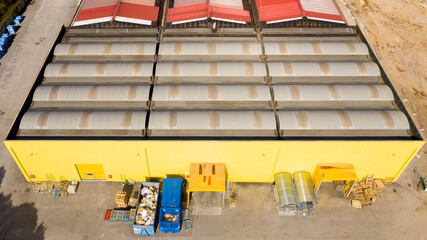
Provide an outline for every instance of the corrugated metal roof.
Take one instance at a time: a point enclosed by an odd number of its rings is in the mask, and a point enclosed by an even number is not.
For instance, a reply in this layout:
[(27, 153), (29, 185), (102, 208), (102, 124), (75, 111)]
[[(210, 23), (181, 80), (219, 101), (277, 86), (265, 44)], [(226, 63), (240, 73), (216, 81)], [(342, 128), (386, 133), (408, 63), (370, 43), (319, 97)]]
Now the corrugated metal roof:
[(247, 22), (251, 22), (250, 14), (249, 11), (244, 10), (242, 0), (210, 0), (210, 17), (213, 19), (229, 22), (239, 23), (243, 24)]
[(192, 62), (203, 61), (225, 60), (232, 61), (261, 61), (260, 57), (262, 53), (260, 44), (251, 42), (241, 43), (224, 42), (220, 43), (164, 43), (160, 44), (159, 55), (159, 61), (173, 61), (177, 60), (186, 61), (194, 61)]
[(266, 71), (264, 63), (226, 63), (220, 62), (214, 63), (158, 63), (156, 70), (156, 82), (160, 84), (187, 83), (202, 84), (213, 84), (217, 83), (232, 84), (263, 83), (266, 76)]
[(50, 63), (47, 67), (44, 73), (44, 77), (109, 77), (151, 77), (153, 69), (153, 63)]
[(70, 85), (41, 85), (36, 90), (33, 97), (33, 101), (104, 101), (148, 101), (148, 98), (150, 86), (148, 85)]
[(207, 19), (209, 16), (209, 4), (207, 0), (193, 0), (189, 1), (181, 0), (174, 0), (175, 8), (168, 8), (168, 22), (176, 23), (180, 23), (189, 22)]
[(274, 137), (276, 127), (274, 115), (272, 111), (153, 111), (150, 116), (149, 128), (151, 136), (224, 136), (245, 136)]
[(120, 4), (117, 14), (115, 17), (116, 21), (133, 23), (147, 25), (151, 25), (152, 22), (157, 21), (159, 11), (159, 7), (155, 7), (155, 0), (121, 0), (119, 4)]
[(345, 23), (334, 1), (335, 0), (299, 0), (307, 18), (315, 20), (329, 21), (330, 22)]
[(92, 43), (78, 43), (74, 44), (62, 43), (57, 45), (54, 51), (54, 56), (76, 56), (80, 55), (83, 56), (106, 55), (147, 55), (154, 56), (156, 48), (156, 43), (116, 43), (112, 44)]
[(142, 136), (145, 128), (145, 111), (33, 111), (25, 112), (20, 124), (20, 130), (18, 135), (23, 136), (109, 136)]
[[(60, 44), (55, 49), (53, 62), (45, 70), (42, 85), (36, 89), (29, 110), (22, 119), (18, 136), (145, 136), (145, 130), (148, 137), (262, 137), (274, 139), (281, 135), (285, 137), (333, 137), (346, 136), (353, 137), (410, 136), (408, 119), (398, 109), (390, 89), (382, 81), (378, 66), (370, 61), (367, 46), (358, 42), (265, 42), (265, 57), (260, 43), (240, 40), (255, 36), (248, 30), (233, 32), (233, 27), (213, 33), (207, 28), (201, 32), (197, 29), (181, 31), (176, 28), (169, 36), (173, 36), (177, 42), (166, 43)], [(108, 36), (115, 32), (116, 36), (126, 30), (96, 29), (82, 29), (78, 35), (82, 40)], [(297, 33), (301, 37), (308, 32), (293, 29), (285, 31), (277, 30), (269, 32), (275, 36)], [(241, 9), (241, 2), (229, 2), (222, 0), (215, 2), (217, 8), (226, 5), (234, 9)], [(193, 32), (205, 38), (204, 42), (191, 42), (187, 39)], [(125, 34), (136, 38), (145, 34), (140, 30), (135, 29)], [(138, 0), (126, 0), (121, 3), (146, 4)], [(234, 38), (233, 42), (222, 42), (221, 36)], [(311, 37), (319, 33), (318, 29), (309, 31)], [(337, 36), (342, 36), (343, 31), (337, 31)], [(151, 112), (146, 118), (145, 109)], [(149, 6), (153, 1), (144, 0)], [(156, 57), (156, 46), (160, 50)], [(214, 35), (216, 39), (206, 39)], [(189, 0), (185, 3), (195, 3)]]
[(367, 109), (392, 109), (394, 100), (393, 95), (389, 87), (385, 85), (274, 85), (273, 88), (277, 108), (282, 109)]
[(256, 3), (257, 3), (260, 21), (269, 23), (273, 23), (301, 19), (303, 15), (301, 7), (299, 0), (257, 0)]
[(228, 22), (241, 23), (251, 22), (249, 11), (243, 9), (242, 0), (226, 0), (228, 1), (220, 0), (174, 0), (174, 7), (168, 9), (168, 22), (172, 22), (174, 24), (203, 20), (209, 18), (215, 19)]
[(294, 20), (301, 19), (304, 17), (315, 20), (327, 21), (331, 22), (340, 23), (345, 23), (338, 9), (333, 0), (258, 0), (256, 1), (260, 18), (260, 21), (264, 21), (268, 23), (274, 23)]
[(320, 84), (340, 83), (341, 84), (366, 83), (382, 83), (378, 66), (372, 62), (280, 62), (268, 63), (269, 68), (269, 72), (272, 79), (272, 83), (278, 84), (282, 83), (295, 84), (301, 83)]
[(78, 26), (106, 22), (114, 20), (121, 22), (126, 22), (147, 25), (151, 25), (152, 22), (157, 20), (159, 8), (155, 6), (155, 0), (83, 0), (82, 6), (81, 6), (73, 23), (73, 26)]
[(279, 55), (369, 55), (368, 49), (365, 44), (360, 42), (356, 43), (346, 42), (329, 42), (311, 43), (295, 42), (289, 43), (279, 42), (268, 42), (264, 43), (265, 47), (265, 53), (270, 56)]
[(281, 136), (410, 136), (409, 125), (405, 115), (399, 111), (277, 111), (280, 121)]
[(118, 0), (84, 0), (80, 8), (74, 21), (73, 26), (78, 26), (98, 23), (103, 22), (108, 22), (113, 20), (114, 11), (115, 11)]
[(154, 109), (218, 109), (269, 109), (271, 98), (269, 89), (267, 85), (162, 85), (154, 87), (153, 98), (152, 97)]
[(36, 90), (33, 96), (33, 103), (31, 107), (34, 109), (57, 109), (55, 108), (64, 109), (136, 109), (134, 108), (144, 109), (148, 106), (150, 86), (148, 85), (41, 85)]

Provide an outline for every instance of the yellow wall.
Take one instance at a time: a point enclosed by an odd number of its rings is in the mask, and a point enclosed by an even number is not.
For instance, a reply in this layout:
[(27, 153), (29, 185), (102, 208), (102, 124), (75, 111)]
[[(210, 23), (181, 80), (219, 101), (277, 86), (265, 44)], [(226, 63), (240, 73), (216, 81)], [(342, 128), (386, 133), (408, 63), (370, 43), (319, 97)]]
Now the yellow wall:
[[(360, 179), (368, 174), (375, 174), (375, 178), (395, 177), (395, 180), (424, 144), (424, 141), (62, 141), (10, 140), (5, 143), (21, 170), (28, 181), (46, 180), (46, 174), (52, 174), (58, 181), (62, 176), (69, 180), (80, 178), (74, 164), (103, 164), (105, 173), (113, 177), (107, 181), (121, 181), (125, 179), (131, 179), (137, 181), (145, 181), (147, 177), (166, 177), (166, 174), (178, 174), (182, 175), (189, 171), (189, 163), (206, 162), (225, 162), (229, 181), (240, 182), (266, 182), (273, 181), (273, 174), (278, 172), (285, 171), (292, 173), (298, 171), (305, 171), (313, 173), (318, 163), (353, 163), (357, 175)], [(28, 178), (31, 173), (35, 175), (35, 179)]]

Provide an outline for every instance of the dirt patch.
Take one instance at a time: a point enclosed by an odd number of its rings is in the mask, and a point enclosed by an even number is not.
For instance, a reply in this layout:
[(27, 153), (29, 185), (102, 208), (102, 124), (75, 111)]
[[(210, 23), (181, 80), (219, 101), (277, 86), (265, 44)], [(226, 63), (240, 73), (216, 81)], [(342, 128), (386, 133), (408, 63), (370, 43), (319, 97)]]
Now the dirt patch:
[(411, 113), (416, 111), (415, 121), (424, 125), (427, 121), (427, 67), (427, 25), (427, 1), (413, 0), (392, 1), (386, 0), (345, 0), (346, 5), (352, 12), (361, 29), (386, 72), (388, 77), (396, 89), (400, 97), (408, 100), (404, 102)]

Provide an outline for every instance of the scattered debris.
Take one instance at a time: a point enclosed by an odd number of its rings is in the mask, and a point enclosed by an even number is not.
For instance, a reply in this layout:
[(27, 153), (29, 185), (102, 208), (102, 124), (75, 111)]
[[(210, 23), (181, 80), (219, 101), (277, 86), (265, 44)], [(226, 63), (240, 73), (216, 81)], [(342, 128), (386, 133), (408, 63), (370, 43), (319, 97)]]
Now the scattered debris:
[(146, 184), (142, 186), (141, 193), (141, 199), (136, 212), (136, 218), (135, 223), (146, 226), (150, 226), (154, 225), (157, 206), (157, 202), (159, 191), (158, 187), (154, 185), (150, 186)]
[(138, 191), (135, 191), (129, 199), (128, 204), (128, 206), (132, 207), (136, 207), (138, 199)]
[(186, 209), (182, 211), (182, 216), (184, 229), (187, 231), (190, 231), (192, 228), (192, 224), (190, 218), (189, 209)]
[(350, 193), (348, 197), (351, 201), (352, 207), (357, 208), (361, 208), (365, 206), (369, 206), (376, 202), (380, 196), (378, 193), (382, 191), (385, 187), (384, 183), (385, 181), (381, 179), (373, 179), (374, 175), (369, 175), (365, 178), (364, 178), (359, 182), (355, 182)]
[(426, 187), (427, 183), (427, 177), (425, 178), (420, 177), (420, 181), (418, 182), (417, 187), (425, 191), (427, 191), (427, 185)]
[(34, 186), (33, 191), (35, 193), (40, 193), (51, 194), (54, 198), (63, 197), (67, 197), (68, 195), (68, 189), (70, 185), (71, 181), (44, 181), (40, 182), (34, 182)]
[(233, 191), (230, 196), (230, 208), (235, 208), (237, 203), (238, 196), (236, 191)]
[(68, 186), (67, 192), (70, 194), (75, 194), (77, 190), (79, 182), (77, 180), (74, 180), (70, 182), (72, 183)]

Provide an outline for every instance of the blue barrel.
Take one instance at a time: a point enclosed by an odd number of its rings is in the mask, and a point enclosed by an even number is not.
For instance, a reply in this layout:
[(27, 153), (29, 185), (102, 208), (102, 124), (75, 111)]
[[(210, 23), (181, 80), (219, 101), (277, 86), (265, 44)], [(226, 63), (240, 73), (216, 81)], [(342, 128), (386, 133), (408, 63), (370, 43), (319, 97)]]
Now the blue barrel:
[(17, 26), (12, 25), (8, 25), (7, 28), (8, 32), (11, 34), (15, 34), (17, 30)]
[(7, 50), (8, 49), (8, 45), (2, 42), (0, 42), (0, 50), (3, 51)]
[(9, 44), (10, 43), (9, 39), (0, 38), (0, 43)]
[(10, 34), (4, 33), (6, 34), (2, 34), (1, 39), (4, 39), (10, 41), (12, 40), (10, 36)]
[(14, 20), (13, 21), (16, 25), (20, 25), (21, 24), (23, 20), (23, 16), (16, 16)]

